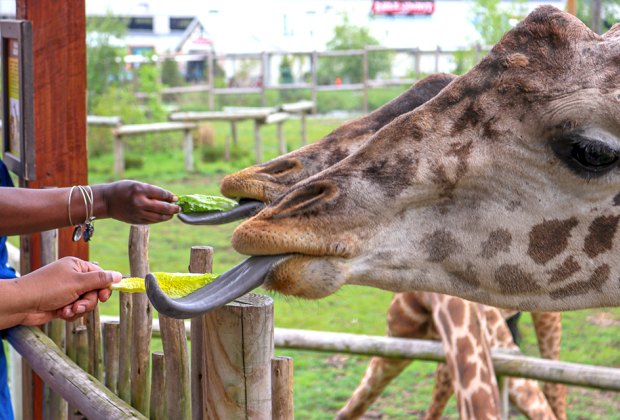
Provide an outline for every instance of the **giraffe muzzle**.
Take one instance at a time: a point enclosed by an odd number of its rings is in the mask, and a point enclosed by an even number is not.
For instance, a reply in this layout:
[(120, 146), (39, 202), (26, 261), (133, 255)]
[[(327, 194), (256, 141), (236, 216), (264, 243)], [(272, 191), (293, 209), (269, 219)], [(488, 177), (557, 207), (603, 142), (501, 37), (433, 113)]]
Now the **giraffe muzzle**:
[(275, 255), (271, 256), (255, 256), (251, 257), (219, 276), (216, 280), (188, 295), (178, 299), (173, 299), (167, 296), (160, 288), (154, 275), (150, 273), (145, 277), (146, 293), (154, 308), (161, 314), (177, 319), (184, 319), (198, 316), (231, 302), (243, 295), (262, 285), (266, 276), (275, 264), (287, 257), (287, 255)]
[(178, 214), (178, 218), (185, 223), (193, 225), (217, 225), (229, 223), (247, 218), (253, 216), (265, 207), (265, 203), (257, 200), (246, 199), (242, 199), (239, 206), (231, 210), (225, 211), (219, 211), (196, 213), (184, 213)]

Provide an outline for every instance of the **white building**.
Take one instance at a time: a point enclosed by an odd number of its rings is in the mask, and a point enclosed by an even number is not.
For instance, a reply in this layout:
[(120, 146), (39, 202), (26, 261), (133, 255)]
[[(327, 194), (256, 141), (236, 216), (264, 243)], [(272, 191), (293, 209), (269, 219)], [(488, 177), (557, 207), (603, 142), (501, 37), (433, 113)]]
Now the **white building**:
[[(376, 16), (371, 14), (373, 0), (201, 0), (86, 0), (87, 16), (104, 16), (108, 13), (129, 19), (129, 33), (126, 41), (131, 50), (139, 53), (145, 49), (151, 49), (158, 54), (183, 48), (201, 50), (212, 47), (219, 53), (242, 53), (266, 51), (314, 50), (321, 51), (325, 49), (325, 44), (333, 35), (334, 26), (340, 24), (345, 13), (352, 24), (368, 27), (371, 33), (385, 47), (403, 48), (416, 47), (431, 49), (439, 45), (444, 49), (453, 49), (469, 45), (477, 39), (477, 34), (472, 24), (472, 0), (411, 0), (418, 3), (434, 3), (434, 12), (428, 15), (396, 16)], [(195, 17), (205, 29), (200, 36), (189, 40), (189, 45), (179, 45), (184, 38), (184, 32)], [(0, 15), (7, 16), (14, 14), (16, 0), (0, 0)], [(551, 4), (559, 8), (564, 8), (565, 0), (533, 1), (527, 3), (526, 12), (542, 4)], [(502, 2), (507, 9), (513, 3), (507, 0)]]

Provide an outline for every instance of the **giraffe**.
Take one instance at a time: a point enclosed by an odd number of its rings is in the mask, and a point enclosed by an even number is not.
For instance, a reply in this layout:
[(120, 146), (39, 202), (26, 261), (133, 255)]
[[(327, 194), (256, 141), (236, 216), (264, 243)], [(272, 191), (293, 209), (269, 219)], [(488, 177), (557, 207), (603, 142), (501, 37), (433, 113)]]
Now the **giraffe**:
[[(313, 144), (263, 164), (256, 165), (225, 178), (222, 184), (222, 192), (227, 196), (258, 199), (263, 202), (269, 202), (298, 182), (336, 163), (355, 151), (373, 134), (380, 128), (395, 118), (427, 101), (454, 79), (454, 75), (438, 74), (426, 78), (416, 84), (397, 98), (369, 115), (348, 123), (335, 130), (323, 139)], [(560, 419), (565, 417), (565, 386), (558, 384), (545, 384), (545, 391)], [(537, 334), (543, 337), (561, 329), (559, 314), (537, 314), (534, 319), (552, 318), (544, 330), (537, 329)], [(540, 346), (543, 356), (551, 355), (555, 359), (559, 358), (560, 335), (556, 334), (554, 341), (540, 340), (539, 343), (548, 343), (548, 346)], [(419, 295), (414, 294), (404, 301), (411, 305), (408, 311), (424, 306), (413, 299)], [(446, 344), (446, 354), (459, 350)], [(536, 399), (536, 392), (532, 391), (526, 394), (531, 396), (532, 401)], [(452, 394), (439, 389), (438, 393), (448, 395)], [(486, 404), (485, 408), (493, 410), (493, 405)], [(528, 405), (524, 403), (521, 406), (524, 411)], [(450, 385), (449, 381), (444, 381), (443, 386)], [(450, 339), (444, 334), (445, 341)], [(391, 307), (390, 312), (395, 312)]]
[[(441, 339), (446, 353), (447, 363), (438, 365), (435, 375), (435, 384), (430, 406), (425, 415), (425, 419), (439, 419), (452, 393), (456, 393), (460, 418), (497, 418), (493, 395), (494, 378), (489, 378), (485, 368), (493, 365), (485, 359), (487, 352), (473, 359), (467, 350), (472, 344), (472, 334), (469, 328), (476, 328), (476, 319), (482, 320), (484, 341), (488, 346), (519, 350), (503, 318), (514, 312), (502, 313), (499, 309), (466, 301), (452, 296), (426, 292), (396, 293), (388, 311), (388, 335), (403, 338)], [(412, 361), (373, 356), (362, 380), (345, 406), (338, 412), (337, 420), (358, 419), (378, 397), (391, 381), (403, 371)], [(510, 398), (523, 414), (532, 419), (556, 419), (555, 410), (565, 415), (564, 407), (553, 407), (539, 388), (536, 381), (520, 378), (508, 378), (508, 389)], [(476, 318), (476, 311), (483, 312)], [(478, 372), (477, 378), (473, 373)]]
[[(438, 74), (426, 78), (417, 83), (399, 97), (369, 115), (348, 123), (331, 133), (323, 139), (299, 150), (228, 176), (223, 180), (221, 190), (227, 196), (258, 199), (263, 202), (269, 202), (298, 182), (338, 162), (359, 148), (374, 132), (397, 116), (420, 105), (435, 95), (456, 76), (443, 74)], [(392, 306), (389, 312), (393, 319), (408, 319), (407, 314), (418, 308), (425, 308), (431, 314), (430, 302), (440, 305), (444, 300), (450, 299), (446, 296), (426, 300), (423, 293), (413, 293), (403, 300), (396, 297), (394, 302), (402, 302), (396, 307)], [(533, 407), (544, 407), (536, 399), (540, 400), (535, 383), (528, 381), (520, 389), (522, 395), (529, 395), (529, 400), (518, 398), (522, 411), (526, 412)], [(561, 419), (566, 417), (562, 408), (565, 401), (565, 386), (551, 383), (545, 393), (552, 397), (553, 407)], [(558, 314), (538, 314), (535, 319), (552, 317), (545, 329), (537, 332), (543, 336), (562, 327)], [(551, 348), (541, 347), (543, 354), (547, 353), (559, 359), (559, 333), (554, 341), (539, 341), (548, 344)], [(446, 354), (458, 353), (458, 349), (452, 345), (450, 334), (446, 332), (440, 336), (444, 339)], [(458, 399), (463, 418), (467, 417), (463, 407), (477, 406), (460, 394)], [(445, 387), (451, 388), (450, 380), (438, 382), (443, 386), (436, 389), (436, 394), (450, 396), (451, 392), (443, 391)], [(491, 412), (499, 408), (491, 404), (478, 405), (476, 418), (482, 418), (481, 410), (485, 409)], [(380, 368), (393, 368), (391, 363), (379, 363), (374, 370), (369, 368), (369, 372), (374, 372), (381, 376)], [(400, 317), (395, 317), (397, 308), (405, 311)], [(446, 314), (443, 319), (455, 321), (453, 316)], [(456, 382), (457, 395), (463, 382)], [(470, 363), (484, 360), (480, 357), (471, 359)], [(431, 412), (438, 405), (434, 397)], [(474, 385), (480, 388), (481, 384), (477, 381)], [(540, 417), (534, 413), (531, 418)], [(488, 401), (495, 401), (490, 396)], [(439, 366), (438, 373), (443, 369)], [(464, 316), (461, 310), (460, 317)]]
[(437, 96), (410, 112), (394, 119), (347, 158), (293, 186), (260, 212), (235, 228), (231, 245), (242, 254), (274, 257), (254, 260), (263, 262), (263, 286), (284, 294), (316, 299), (332, 294), (345, 284), (365, 285), (400, 292), (419, 290), (450, 294), (488, 305), (532, 311), (557, 311), (620, 305), (620, 266), (613, 248), (620, 215), (620, 180), (617, 167), (620, 154), (620, 25), (615, 25), (604, 36), (595, 34), (576, 18), (551, 6), (540, 6), (507, 34), (477, 66), (445, 87)]

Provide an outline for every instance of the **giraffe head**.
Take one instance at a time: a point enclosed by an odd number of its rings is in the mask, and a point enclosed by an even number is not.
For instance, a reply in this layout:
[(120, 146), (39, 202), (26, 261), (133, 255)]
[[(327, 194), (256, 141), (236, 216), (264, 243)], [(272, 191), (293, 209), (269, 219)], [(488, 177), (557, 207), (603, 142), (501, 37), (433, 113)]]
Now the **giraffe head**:
[(452, 83), (424, 105), (391, 121), (348, 157), (292, 187), (253, 218), (236, 228), (232, 244), (239, 252), (251, 255), (292, 254), (269, 271), (265, 285), (282, 293), (317, 299), (333, 293), (344, 284), (364, 284), (397, 291), (421, 289), (457, 295), (495, 305), (543, 311), (620, 304), (620, 265), (613, 247), (620, 211), (620, 87), (620, 26), (616, 25), (604, 36), (596, 35), (575, 18), (552, 7), (540, 7), (504, 37), (478, 66)]
[(448, 74), (437, 74), (422, 79), (398, 97), (366, 116), (346, 123), (329, 134), (319, 141), (265, 163), (256, 165), (225, 177), (221, 185), (221, 190), (224, 195), (235, 198), (253, 199), (268, 203), (297, 183), (333, 165), (356, 151), (376, 132), (395, 118), (418, 107), (433, 97), (451, 81), (456, 77)]

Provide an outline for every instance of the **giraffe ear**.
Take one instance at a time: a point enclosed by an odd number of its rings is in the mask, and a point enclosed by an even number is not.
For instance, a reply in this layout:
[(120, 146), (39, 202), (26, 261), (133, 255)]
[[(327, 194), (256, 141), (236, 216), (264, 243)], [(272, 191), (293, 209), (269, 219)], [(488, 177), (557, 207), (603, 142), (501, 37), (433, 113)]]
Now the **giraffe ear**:
[(613, 38), (620, 38), (620, 23), (616, 23), (602, 36), (606, 39)]

